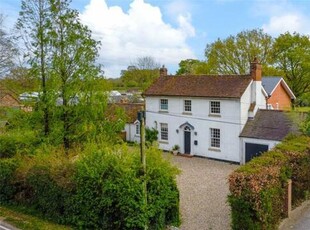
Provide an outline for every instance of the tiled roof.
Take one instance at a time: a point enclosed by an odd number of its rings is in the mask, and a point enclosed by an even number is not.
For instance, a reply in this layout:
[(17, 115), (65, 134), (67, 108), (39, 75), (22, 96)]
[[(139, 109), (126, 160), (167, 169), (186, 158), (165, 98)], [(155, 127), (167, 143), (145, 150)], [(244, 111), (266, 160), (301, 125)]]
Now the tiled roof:
[(268, 76), (266, 77), (262, 77), (262, 85), (267, 93), (269, 94), (267, 95), (271, 95), (271, 93), (282, 78), (280, 77), (272, 77)]
[(108, 105), (108, 111), (109, 116), (114, 116), (114, 114), (117, 108), (121, 108), (124, 110), (126, 117), (126, 123), (134, 123), (137, 119), (137, 115), (138, 111), (144, 110), (144, 104), (142, 103), (113, 103)]
[(19, 102), (19, 99), (15, 96), (16, 94), (10, 90), (9, 90), (1, 84), (0, 85), (0, 99), (1, 99), (7, 95), (9, 95), (15, 100), (18, 102)]
[(298, 133), (298, 128), (289, 117), (288, 112), (285, 112), (277, 110), (259, 110), (256, 114), (253, 120), (248, 120), (240, 136), (241, 137), (254, 138), (259, 139), (272, 140), (281, 141), (284, 137), (290, 133)]
[(160, 77), (142, 94), (145, 96), (179, 96), (202, 97), (208, 97), (231, 98), (240, 98), (252, 80), (251, 75), (188, 75), (184, 76), (166, 76)]

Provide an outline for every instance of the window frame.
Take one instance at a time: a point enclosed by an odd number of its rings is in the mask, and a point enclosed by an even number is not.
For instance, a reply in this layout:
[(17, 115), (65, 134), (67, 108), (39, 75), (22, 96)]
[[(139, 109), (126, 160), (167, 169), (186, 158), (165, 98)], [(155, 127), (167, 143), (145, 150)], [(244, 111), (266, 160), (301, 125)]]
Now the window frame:
[[(210, 101), (210, 105), (209, 112), (211, 115), (221, 115), (221, 102), (219, 101), (213, 100), (215, 101)], [(219, 105), (217, 106), (213, 105), (216, 104), (215, 103)], [(218, 110), (218, 112), (217, 112), (213, 110)]]
[(211, 148), (220, 149), (221, 147), (221, 134), (220, 129), (216, 128), (210, 128), (210, 146)]
[(135, 125), (135, 134), (136, 136), (140, 136), (140, 122), (136, 122)]
[[(184, 113), (191, 113), (192, 111), (192, 100), (188, 99), (184, 99), (183, 104), (183, 109)], [(189, 108), (191, 110), (186, 110)], [(189, 102), (189, 104), (186, 103)]]
[(160, 140), (162, 141), (166, 141), (166, 143), (169, 139), (169, 134), (168, 130), (169, 131), (168, 127), (168, 123), (160, 123)]
[[(162, 98), (160, 99), (160, 103), (159, 108), (160, 106), (160, 111), (168, 111), (169, 106), (169, 102), (167, 98)], [(162, 103), (165, 101), (167, 103)]]

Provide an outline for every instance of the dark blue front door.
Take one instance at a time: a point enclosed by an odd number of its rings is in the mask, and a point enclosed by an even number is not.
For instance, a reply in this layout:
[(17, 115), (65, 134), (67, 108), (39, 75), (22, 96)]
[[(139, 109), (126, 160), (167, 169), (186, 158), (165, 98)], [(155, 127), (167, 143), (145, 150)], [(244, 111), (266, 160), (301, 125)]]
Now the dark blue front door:
[(190, 131), (186, 131), (185, 129), (184, 134), (184, 153), (189, 154), (190, 154), (191, 150), (191, 133)]

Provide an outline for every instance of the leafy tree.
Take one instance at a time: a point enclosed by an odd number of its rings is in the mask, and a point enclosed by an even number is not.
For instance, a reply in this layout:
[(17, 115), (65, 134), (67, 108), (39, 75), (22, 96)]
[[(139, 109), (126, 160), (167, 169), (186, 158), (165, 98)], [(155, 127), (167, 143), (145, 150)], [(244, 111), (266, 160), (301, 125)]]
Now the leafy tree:
[(3, 14), (0, 14), (0, 77), (4, 76), (7, 73), (14, 67), (14, 58), (18, 55), (18, 51), (15, 45), (11, 36), (10, 37), (6, 31), (5, 31), (3, 23), (4, 23), (4, 18)]
[(57, 0), (51, 0), (51, 17), (52, 23), (50, 32), (51, 54), (51, 74), (53, 81), (53, 90), (60, 93), (59, 100), (58, 114), (61, 121), (60, 131), (65, 149), (69, 149), (72, 142), (85, 138), (89, 138), (89, 135), (102, 127), (103, 115), (106, 103), (105, 88), (105, 84), (98, 84), (100, 77), (100, 68), (95, 63), (98, 53), (99, 43), (91, 38), (91, 31), (85, 26), (80, 23), (78, 12), (69, 8), (70, 0), (65, 0), (61, 1)]
[(137, 87), (143, 90), (150, 86), (157, 77), (159, 77), (159, 67), (160, 65), (151, 57), (141, 57), (136, 60), (136, 62), (131, 64), (127, 69), (127, 70), (122, 71), (122, 74), (121, 79), (125, 86), (128, 87)]
[(273, 40), (271, 36), (265, 33), (264, 33), (262, 29), (255, 29), (253, 30), (249, 30), (243, 31), (239, 33), (235, 36), (230, 36), (223, 40), (219, 39), (211, 44), (207, 44), (205, 51), (205, 55), (208, 63), (210, 66), (210, 73), (215, 74), (243, 74), (248, 73), (249, 69), (250, 62), (256, 57), (260, 60), (262, 64), (270, 64), (270, 51), (272, 47)]
[(200, 61), (196, 59), (185, 59), (187, 60), (182, 60), (179, 64), (179, 68), (177, 72), (175, 73), (178, 75), (197, 74), (208, 74), (210, 73), (210, 69), (208, 63), (204, 62), (205, 61)]
[(32, 74), (36, 76), (40, 79), (41, 83), (41, 90), (42, 92), (40, 100), (39, 108), (43, 113), (43, 119), (44, 133), (46, 137), (50, 130), (50, 124), (48, 100), (48, 92), (47, 81), (49, 78), (49, 73), (48, 71), (50, 50), (49, 37), (49, 30), (51, 25), (50, 10), (50, 4), (48, 0), (22, 0), (21, 5), (21, 10), (19, 13), (19, 17), (16, 26), (19, 31), (27, 49), (25, 56), (28, 57), (28, 61), (31, 66)]
[(4, 76), (6, 77), (1, 81), (8, 89), (15, 91), (13, 92), (19, 93), (37, 91), (39, 90), (39, 83), (38, 78), (32, 75), (29, 69), (22, 67), (17, 67), (12, 69), (8, 75)]
[(303, 35), (296, 33), (291, 34), (289, 32), (280, 35), (275, 41), (273, 48), (273, 56), (275, 63), (276, 68), (280, 69), (284, 72), (284, 76), (289, 85), (296, 96), (299, 97), (305, 93), (310, 92), (310, 43), (309, 36)]

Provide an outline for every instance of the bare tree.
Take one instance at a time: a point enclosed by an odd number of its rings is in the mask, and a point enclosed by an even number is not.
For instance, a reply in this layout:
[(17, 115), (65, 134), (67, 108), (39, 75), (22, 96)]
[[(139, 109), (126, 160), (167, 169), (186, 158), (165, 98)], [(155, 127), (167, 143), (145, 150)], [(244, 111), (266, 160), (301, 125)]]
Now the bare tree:
[(14, 60), (18, 53), (18, 52), (14, 44), (12, 36), (11, 36), (5, 31), (4, 26), (4, 18), (3, 14), (0, 14), (0, 77), (2, 77), (10, 71), (14, 66)]

